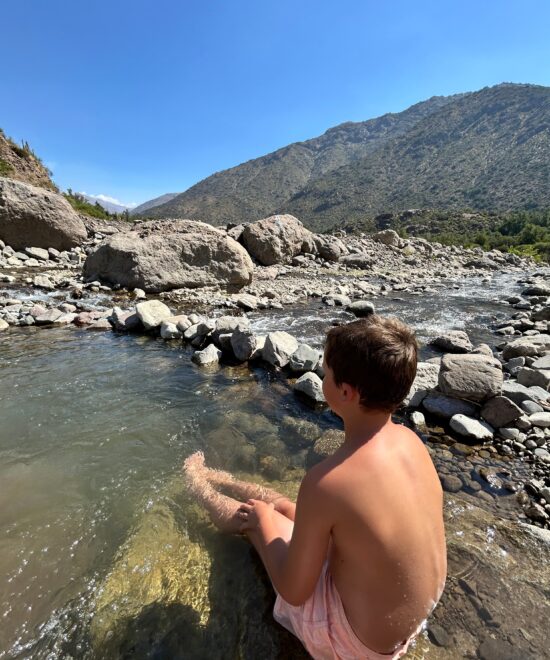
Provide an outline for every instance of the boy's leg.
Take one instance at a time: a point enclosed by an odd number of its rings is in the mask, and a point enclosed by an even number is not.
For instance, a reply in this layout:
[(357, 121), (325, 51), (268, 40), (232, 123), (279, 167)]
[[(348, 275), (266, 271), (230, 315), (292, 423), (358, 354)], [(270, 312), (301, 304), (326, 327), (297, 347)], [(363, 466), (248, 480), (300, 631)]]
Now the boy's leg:
[(184, 469), (187, 487), (197, 500), (208, 512), (213, 523), (222, 531), (229, 533), (238, 533), (243, 522), (242, 516), (239, 512), (241, 503), (234, 499), (217, 492), (209, 483), (205, 477), (204, 457), (198, 452), (188, 458), (184, 463)]
[(256, 499), (266, 501), (275, 505), (276, 510), (291, 520), (294, 520), (295, 505), (289, 498), (274, 490), (261, 485), (236, 479), (231, 473), (225, 471), (209, 468), (204, 465), (204, 456), (200, 451), (192, 455), (197, 463), (201, 462), (204, 476), (208, 481), (216, 487), (220, 487), (227, 490), (242, 501), (246, 501), (249, 499)]

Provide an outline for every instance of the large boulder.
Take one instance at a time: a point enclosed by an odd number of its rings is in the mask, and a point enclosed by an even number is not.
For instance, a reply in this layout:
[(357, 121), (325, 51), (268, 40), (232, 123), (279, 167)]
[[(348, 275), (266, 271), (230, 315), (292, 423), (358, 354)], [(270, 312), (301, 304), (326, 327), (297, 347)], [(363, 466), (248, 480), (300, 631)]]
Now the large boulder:
[(542, 356), (546, 351), (550, 349), (550, 335), (546, 334), (538, 334), (540, 335), (527, 336), (516, 339), (509, 343), (504, 347), (502, 355), (504, 360), (509, 360), (515, 357), (531, 357)]
[(211, 285), (245, 286), (252, 280), (253, 264), (245, 249), (222, 231), (207, 224), (188, 220), (169, 221), (145, 223), (138, 229), (109, 236), (87, 259), (84, 265), (84, 274), (87, 279), (99, 279), (131, 288), (138, 287), (149, 292), (158, 292), (179, 288), (195, 288)]
[(474, 348), (466, 332), (458, 330), (451, 330), (430, 340), (429, 344), (446, 352), (457, 353), (468, 353)]
[(265, 361), (275, 366), (282, 368), (289, 363), (291, 355), (297, 350), (299, 345), (297, 340), (291, 335), (283, 331), (272, 332), (267, 335), (262, 354)]
[(250, 254), (261, 264), (267, 266), (284, 263), (289, 263), (296, 256), (303, 252), (311, 253), (316, 250), (314, 236), (310, 231), (306, 229), (298, 219), (291, 215), (285, 214), (272, 216), (246, 226), (242, 235), (243, 242)]
[(348, 250), (344, 243), (339, 238), (332, 236), (326, 236), (316, 235), (314, 238), (314, 242), (319, 256), (330, 262), (337, 262), (341, 256), (348, 255)]
[(33, 186), (22, 182), (0, 177), (0, 238), (8, 245), (18, 250), (31, 246), (46, 249), (50, 247), (60, 250), (66, 250), (78, 245), (87, 239), (87, 233), (84, 223), (64, 197), (51, 191)]
[(437, 386), (440, 366), (437, 364), (426, 362), (419, 362), (417, 365), (417, 372), (414, 381), (408, 394), (403, 402), (404, 406), (416, 407), (420, 405), (425, 397)]
[(503, 375), (501, 365), (497, 359), (479, 354), (447, 354), (442, 358), (438, 382), (440, 390), (449, 396), (476, 402), (482, 402), (501, 393), (503, 381)]
[(401, 247), (403, 243), (402, 239), (399, 236), (396, 231), (390, 229), (386, 229), (378, 232), (371, 237), (376, 241), (388, 246)]

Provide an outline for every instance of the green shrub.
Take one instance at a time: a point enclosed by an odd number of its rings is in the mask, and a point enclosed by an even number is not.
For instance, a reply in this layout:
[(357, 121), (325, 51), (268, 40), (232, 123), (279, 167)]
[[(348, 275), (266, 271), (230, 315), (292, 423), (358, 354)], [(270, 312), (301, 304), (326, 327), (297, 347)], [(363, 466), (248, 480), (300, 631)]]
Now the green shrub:
[(8, 176), (13, 170), (12, 166), (6, 161), (0, 158), (0, 176)]

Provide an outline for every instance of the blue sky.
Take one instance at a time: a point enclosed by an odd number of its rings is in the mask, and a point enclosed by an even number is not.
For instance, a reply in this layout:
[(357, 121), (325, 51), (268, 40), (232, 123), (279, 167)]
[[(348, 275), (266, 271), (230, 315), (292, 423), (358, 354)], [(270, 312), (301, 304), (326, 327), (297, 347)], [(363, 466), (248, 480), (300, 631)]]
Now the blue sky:
[(167, 192), (181, 191), (210, 174), (274, 150), (289, 143), (313, 137), (346, 120), (359, 121), (403, 109), (430, 96), (472, 91), (505, 81), (550, 85), (550, 3), (546, 0), (460, 0), (376, 0), (200, 0), (89, 0), (2, 0), (0, 52), (0, 127), (17, 141), (26, 139), (53, 171), (55, 181), (61, 187), (138, 203)]

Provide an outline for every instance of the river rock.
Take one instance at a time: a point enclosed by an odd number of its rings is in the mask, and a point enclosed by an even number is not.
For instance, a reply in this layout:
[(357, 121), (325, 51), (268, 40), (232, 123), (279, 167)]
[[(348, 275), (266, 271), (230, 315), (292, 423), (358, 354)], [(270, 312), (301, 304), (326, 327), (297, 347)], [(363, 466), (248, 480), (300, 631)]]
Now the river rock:
[(318, 403), (324, 402), (325, 400), (322, 387), (322, 380), (313, 372), (308, 372), (303, 375), (295, 382), (294, 387), (295, 390), (303, 393), (314, 401)]
[(9, 327), (9, 325), (5, 320), (1, 319), (0, 320), (0, 331), (3, 331), (8, 329)]
[(545, 351), (550, 350), (550, 335), (543, 334), (533, 336), (521, 337), (509, 343), (504, 347), (502, 355), (505, 362), (512, 358), (521, 356), (528, 357), (543, 355)]
[[(215, 325), (212, 334), (213, 341), (220, 347), (220, 337), (223, 335), (230, 335), (239, 327), (243, 330), (249, 329), (249, 319), (243, 316), (231, 316), (227, 315), (217, 318), (215, 321)], [(230, 338), (229, 343), (230, 345)]]
[(451, 397), (462, 398), (472, 401), (481, 402), (501, 393), (503, 381), (503, 375), (501, 365), (497, 359), (482, 355), (457, 355), (447, 354), (442, 359), (438, 382), (440, 390)]
[(365, 317), (370, 315), (374, 313), (375, 309), (374, 304), (369, 301), (358, 300), (351, 303), (347, 306), (347, 310), (354, 314), (355, 316), (360, 317)]
[(176, 324), (171, 321), (171, 319), (167, 319), (162, 322), (160, 328), (160, 337), (166, 340), (180, 339), (182, 335)]
[(498, 428), (504, 427), (521, 417), (523, 413), (522, 409), (515, 404), (512, 400), (504, 396), (497, 396), (488, 400), (483, 407), (481, 411), (481, 417), (493, 427)]
[(124, 311), (119, 307), (114, 307), (109, 318), (115, 330), (130, 332), (134, 330), (138, 330), (142, 325), (140, 318), (137, 313), (130, 311)]
[(315, 371), (319, 362), (322, 357), (322, 353), (318, 350), (312, 348), (306, 344), (300, 344), (290, 357), (289, 362), (290, 369), (294, 372), (299, 373)]
[(267, 335), (263, 351), (263, 359), (274, 366), (280, 367), (284, 367), (290, 362), (290, 356), (298, 349), (298, 341), (291, 335), (283, 331), (272, 332)]
[(347, 254), (348, 250), (345, 244), (341, 240), (336, 237), (328, 236), (314, 235), (314, 241), (318, 255), (327, 261), (332, 262), (336, 262), (343, 256)]
[(504, 381), (502, 388), (502, 394), (510, 399), (519, 405), (524, 401), (529, 400), (537, 402), (546, 401), (550, 395), (548, 392), (537, 386), (527, 387), (518, 383), (515, 381)]
[(167, 305), (157, 300), (139, 302), (136, 306), (136, 312), (146, 330), (150, 330), (160, 326), (162, 322), (172, 316), (171, 312)]
[(54, 308), (48, 310), (44, 313), (40, 315), (35, 317), (35, 323), (38, 325), (49, 325), (54, 323), (57, 319), (63, 315), (63, 312), (58, 309)]
[(84, 265), (84, 274), (87, 279), (100, 279), (130, 288), (138, 287), (148, 292), (157, 292), (180, 288), (196, 288), (209, 285), (221, 285), (244, 286), (252, 281), (253, 264), (245, 249), (222, 231), (204, 223), (187, 220), (147, 222), (138, 229), (113, 235), (101, 243), (95, 252), (89, 255)]
[(450, 426), (457, 434), (467, 437), (472, 437), (480, 441), (492, 439), (493, 437), (494, 431), (492, 427), (485, 423), (462, 414), (455, 414), (450, 420)]
[(355, 253), (353, 254), (346, 255), (340, 258), (339, 262), (344, 265), (350, 268), (361, 270), (367, 270), (371, 268), (376, 260), (372, 256), (366, 253)]
[(288, 263), (296, 256), (303, 252), (311, 253), (315, 251), (314, 235), (308, 230), (303, 225), (298, 219), (291, 215), (285, 214), (272, 216), (246, 226), (242, 234), (242, 240), (249, 253), (260, 263), (265, 266), (277, 264)]
[(534, 386), (539, 386), (546, 390), (550, 384), (550, 369), (534, 369), (527, 367), (520, 368), (517, 373), (517, 382), (527, 387)]
[(192, 358), (193, 362), (201, 366), (205, 366), (209, 365), (218, 364), (222, 355), (222, 351), (217, 348), (214, 344), (209, 344), (206, 348), (200, 351), (194, 351)]
[(440, 366), (437, 364), (426, 362), (419, 362), (417, 365), (417, 372), (410, 390), (402, 405), (413, 407), (418, 407), (429, 392), (433, 390), (438, 384), (438, 377)]
[(54, 290), (55, 286), (48, 276), (44, 275), (38, 275), (33, 278), (33, 286), (43, 289), (48, 290)]
[(87, 232), (84, 223), (64, 197), (52, 191), (36, 187), (22, 182), (0, 177), (0, 238), (16, 250), (25, 248), (30, 245), (46, 249), (50, 247), (65, 250), (80, 244), (87, 239)]
[(530, 415), (529, 420), (533, 426), (541, 428), (545, 428), (550, 427), (550, 412), (538, 412)]
[(321, 437), (316, 440), (312, 448), (308, 462), (310, 465), (321, 460), (335, 453), (345, 441), (345, 436), (344, 432), (336, 429), (328, 429), (322, 433)]
[(25, 247), (25, 252), (28, 256), (38, 260), (44, 261), (48, 261), (50, 256), (48, 250), (43, 248), (33, 247)]
[(111, 330), (112, 326), (107, 318), (102, 318), (94, 321), (89, 325), (87, 326), (86, 330), (104, 331)]
[(232, 333), (231, 336), (231, 347), (236, 358), (241, 361), (245, 361), (251, 358), (255, 351), (257, 346), (257, 341), (256, 337), (249, 327), (242, 325), (238, 325)]
[(419, 411), (414, 411), (410, 416), (411, 422), (416, 429), (421, 430), (426, 430), (426, 421), (424, 415)]
[(372, 236), (373, 240), (374, 240), (388, 246), (401, 247), (403, 242), (395, 230), (388, 229), (387, 230), (383, 230), (376, 233)]
[(476, 406), (469, 402), (447, 396), (439, 392), (431, 392), (423, 399), (422, 404), (425, 409), (430, 413), (441, 418), (448, 419), (457, 414), (472, 415), (476, 413)]
[(538, 358), (532, 363), (531, 367), (535, 369), (550, 369), (550, 353)]
[(454, 353), (467, 353), (472, 350), (473, 346), (466, 332), (458, 330), (450, 331), (436, 337), (429, 342), (429, 344), (444, 351)]

